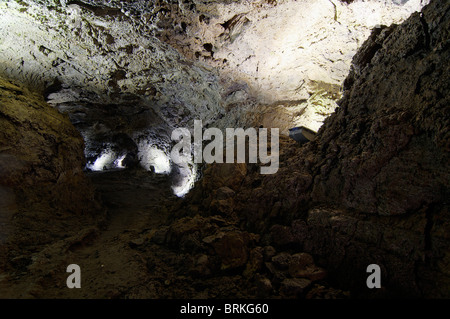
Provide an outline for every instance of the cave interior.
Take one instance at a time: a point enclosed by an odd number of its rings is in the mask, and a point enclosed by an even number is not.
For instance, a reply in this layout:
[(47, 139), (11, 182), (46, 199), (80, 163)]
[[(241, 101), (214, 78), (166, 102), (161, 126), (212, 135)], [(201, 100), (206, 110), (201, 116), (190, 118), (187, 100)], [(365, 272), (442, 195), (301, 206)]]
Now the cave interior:
[[(450, 1), (428, 0), (88, 0), (9, 0), (0, 2), (0, 298), (74, 298), (169, 299), (260, 298), (275, 299), (450, 298), (450, 128), (450, 52)], [(81, 269), (81, 289), (70, 289), (68, 266), (75, 264)], [(248, 136), (228, 148), (229, 130), (233, 129)], [(297, 141), (291, 138), (295, 128), (303, 134)]]

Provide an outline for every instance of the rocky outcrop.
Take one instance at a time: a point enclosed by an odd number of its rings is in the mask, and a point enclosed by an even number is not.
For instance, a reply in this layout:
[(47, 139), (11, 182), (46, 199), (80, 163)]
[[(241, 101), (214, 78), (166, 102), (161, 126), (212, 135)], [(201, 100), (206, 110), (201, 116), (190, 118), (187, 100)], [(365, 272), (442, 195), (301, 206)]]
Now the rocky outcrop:
[[(25, 261), (15, 255), (20, 251), (24, 254), (64, 238), (72, 236), (87, 225), (94, 226), (104, 217), (104, 212), (95, 196), (94, 189), (84, 174), (84, 144), (81, 136), (68, 119), (43, 101), (42, 97), (4, 79), (0, 79), (0, 217), (2, 251), (8, 254), (2, 257), (2, 263), (18, 267), (16, 271), (31, 261), (29, 254)], [(20, 260), (21, 265), (15, 265), (14, 260)]]
[[(280, 169), (275, 175), (263, 176), (249, 164), (245, 170), (227, 169), (227, 183), (220, 182), (220, 169), (212, 165), (205, 172), (204, 180), (190, 195), (191, 201), (206, 214), (217, 213), (238, 220), (241, 226), (261, 235), (262, 240), (278, 249), (283, 247), (311, 253), (319, 264), (325, 267), (333, 280), (355, 292), (357, 296), (403, 296), (448, 297), (450, 278), (448, 263), (450, 252), (449, 229), (448, 186), (450, 182), (448, 96), (449, 89), (448, 54), (448, 32), (450, 20), (450, 5), (433, 1), (419, 13), (415, 13), (401, 25), (376, 28), (354, 58), (352, 69), (344, 84), (344, 96), (334, 114), (327, 119), (314, 141), (298, 148), (293, 141), (281, 139), (280, 150)], [(367, 266), (374, 263), (382, 267), (382, 290), (371, 290), (366, 287)], [(227, 201), (233, 205), (213, 205), (212, 194), (225, 186), (232, 190)]]
[[(312, 155), (315, 159), (310, 171), (315, 172), (311, 192), (311, 199), (317, 203), (332, 203), (346, 210), (345, 214), (308, 212), (308, 220), (319, 218), (321, 222), (307, 222), (308, 226), (316, 224), (313, 230), (332, 229), (334, 235), (329, 238), (331, 247), (346, 256), (344, 263), (350, 263), (348, 256), (353, 255), (352, 264), (361, 269), (362, 258), (366, 263), (371, 259), (384, 266), (386, 283), (398, 287), (404, 294), (436, 296), (448, 296), (449, 284), (448, 260), (449, 256), (448, 219), (449, 175), (449, 146), (448, 91), (448, 29), (450, 21), (450, 6), (438, 4), (435, 0), (420, 13), (413, 14), (406, 22), (399, 26), (374, 30), (372, 35), (355, 57), (352, 70), (345, 83), (345, 92), (338, 111), (325, 125), (316, 144), (312, 145), (300, 155), (307, 157)], [(351, 241), (342, 238), (343, 233), (355, 238)], [(365, 213), (359, 215), (349, 211)], [(354, 241), (365, 244), (354, 245)]]
[(349, 298), (349, 293), (341, 290), (330, 288), (326, 281), (327, 273), (324, 269), (316, 265), (312, 256), (306, 253), (294, 253), (290, 251), (277, 251), (274, 247), (264, 244), (259, 235), (240, 229), (232, 218), (217, 215), (203, 216), (197, 214), (193, 216), (182, 217), (165, 226), (143, 233), (140, 238), (130, 242), (130, 246), (141, 252), (151, 270), (156, 269), (155, 264), (161, 264), (161, 260), (154, 257), (154, 251), (164, 251), (166, 260), (177, 260), (177, 280), (180, 286), (191, 281), (197, 283), (180, 294), (191, 297), (196, 295), (225, 297), (262, 298)]

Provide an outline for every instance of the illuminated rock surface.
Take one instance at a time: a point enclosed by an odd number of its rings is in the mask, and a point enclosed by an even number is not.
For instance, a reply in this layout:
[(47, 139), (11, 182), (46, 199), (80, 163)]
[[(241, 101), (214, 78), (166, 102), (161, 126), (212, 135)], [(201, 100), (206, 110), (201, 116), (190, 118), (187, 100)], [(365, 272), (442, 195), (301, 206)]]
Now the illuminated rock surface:
[[(4, 1), (0, 5), (0, 73), (6, 80), (1, 80), (0, 187), (1, 297), (40, 298), (229, 298), (239, 297), (328, 298), (406, 296), (449, 297), (449, 178), (448, 54), (449, 4), (434, 0), (419, 14), (423, 1), (175, 1)], [(258, 164), (193, 165), (190, 161), (177, 168), (170, 160), (171, 132), (176, 127), (192, 128), (194, 119), (201, 119), (206, 127), (280, 127), (280, 169), (275, 175), (260, 175)], [(288, 127), (303, 125), (319, 132), (315, 141), (301, 147), (286, 136)], [(74, 261), (81, 265), (85, 290), (67, 289), (65, 267)], [(367, 264), (381, 265), (383, 289), (369, 291), (365, 285)]]
[[(189, 196), (201, 211), (216, 212), (211, 202), (215, 188), (226, 186), (237, 192), (231, 199), (236, 205), (221, 213), (230, 214), (254, 232), (268, 235), (272, 244), (278, 247), (297, 247), (315, 255), (342, 286), (356, 289), (363, 295), (368, 293), (364, 280), (366, 266), (374, 262), (381, 266), (385, 275), (382, 280), (387, 290), (378, 293), (408, 296), (448, 297), (450, 280), (448, 264), (450, 240), (448, 236), (449, 212), (446, 200), (449, 196), (450, 169), (449, 164), (449, 102), (448, 41), (450, 8), (434, 2), (420, 13), (413, 14), (403, 25), (375, 29), (354, 58), (352, 69), (344, 84), (344, 96), (337, 111), (326, 120), (314, 141), (298, 148), (292, 140), (281, 142), (280, 169), (277, 174), (266, 176), (258, 175), (257, 170), (247, 169), (246, 175), (234, 174), (239, 179), (228, 184), (216, 184), (219, 169), (215, 166), (208, 169), (202, 182)], [(437, 278), (431, 284), (430, 278)]]

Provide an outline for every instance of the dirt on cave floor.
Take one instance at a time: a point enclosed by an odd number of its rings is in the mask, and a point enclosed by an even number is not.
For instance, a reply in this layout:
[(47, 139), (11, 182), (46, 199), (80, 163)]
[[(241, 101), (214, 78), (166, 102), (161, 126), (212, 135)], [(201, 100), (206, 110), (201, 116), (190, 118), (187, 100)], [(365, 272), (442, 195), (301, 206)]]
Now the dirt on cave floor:
[[(281, 298), (280, 294), (275, 290), (264, 286), (264, 281), (255, 280), (254, 274), (245, 276), (242, 268), (225, 271), (210, 271), (203, 266), (199, 260), (205, 259), (205, 255), (166, 244), (167, 230), (170, 224), (171, 209), (183, 200), (172, 194), (170, 176), (151, 173), (140, 168), (88, 173), (108, 211), (106, 219), (99, 228), (92, 228), (81, 231), (79, 235), (48, 246), (40, 252), (33, 255), (31, 264), (19, 271), (0, 276), (0, 298), (27, 298), (95, 299), (112, 298), (129, 299), (214, 298), (261, 298), (261, 289), (265, 290), (263, 298)], [(318, 282), (308, 288), (309, 294), (303, 293), (302, 297), (313, 298), (348, 298), (348, 293), (329, 287), (325, 282)], [(66, 267), (71, 264), (78, 264), (81, 270), (81, 289), (68, 289), (66, 282), (69, 275)]]

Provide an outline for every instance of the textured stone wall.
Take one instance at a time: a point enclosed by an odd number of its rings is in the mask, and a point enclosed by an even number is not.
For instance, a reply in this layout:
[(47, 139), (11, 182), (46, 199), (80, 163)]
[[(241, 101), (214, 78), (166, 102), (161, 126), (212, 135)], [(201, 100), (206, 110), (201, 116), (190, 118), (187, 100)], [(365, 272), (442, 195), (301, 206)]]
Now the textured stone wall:
[(5, 263), (15, 256), (14, 245), (20, 245), (22, 250), (32, 250), (36, 247), (60, 239), (62, 233), (68, 236), (76, 234), (83, 225), (93, 225), (104, 217), (104, 212), (95, 196), (94, 189), (83, 173), (84, 162), (84, 143), (80, 134), (69, 121), (68, 117), (62, 115), (49, 105), (44, 102), (42, 97), (4, 79), (0, 79), (0, 195), (2, 207), (0, 214), (1, 239), (2, 249), (7, 249), (12, 256), (1, 260)]
[[(340, 220), (336, 223), (334, 213), (322, 215), (329, 224), (328, 230), (334, 229), (330, 241), (335, 251), (342, 251), (344, 256), (351, 255), (356, 262), (351, 266), (357, 265), (367, 248), (373, 247), (372, 256), (386, 267), (386, 281), (401, 287), (404, 293), (448, 296), (449, 270), (448, 204), (450, 175), (449, 158), (449, 100), (448, 37), (450, 18), (450, 6), (434, 1), (420, 13), (414, 13), (403, 25), (375, 30), (354, 59), (353, 68), (345, 83), (345, 92), (338, 111), (326, 124), (316, 145), (312, 145), (310, 150), (320, 159), (312, 169), (317, 173), (312, 186), (311, 199), (319, 203), (334, 203), (348, 211), (364, 212), (364, 216), (356, 217), (358, 227), (366, 224), (367, 230), (359, 236), (356, 226), (355, 239), (367, 244), (357, 245), (356, 251), (349, 253), (344, 238), (338, 240), (342, 233), (352, 235), (352, 221), (355, 215), (344, 214), (346, 222)], [(325, 227), (319, 223), (312, 222), (319, 230)], [(314, 212), (310, 212), (308, 218), (314, 218)]]
[(315, 209), (309, 211), (305, 221), (293, 223), (291, 240), (300, 243), (323, 258), (331, 268), (335, 268), (342, 283), (352, 282), (354, 274), (363, 274), (364, 265), (373, 262), (383, 265), (385, 283), (408, 295), (448, 296), (449, 274), (448, 204), (450, 179), (448, 97), (449, 85), (448, 58), (448, 32), (450, 20), (450, 6), (441, 7), (436, 0), (420, 13), (413, 14), (403, 25), (375, 30), (355, 57), (351, 73), (346, 79), (344, 96), (336, 113), (325, 122), (316, 142), (302, 149), (297, 155), (300, 169), (307, 168), (310, 200), (318, 205), (336, 206), (341, 210)]
[[(263, 177), (251, 164), (244, 169), (226, 169), (226, 179), (220, 179), (222, 169), (213, 164), (206, 170), (202, 184), (192, 191), (191, 199), (200, 211), (225, 215), (235, 218), (247, 229), (262, 235), (262, 240), (277, 246), (311, 253), (319, 264), (327, 269), (333, 279), (343, 287), (351, 288), (360, 296), (405, 296), (448, 297), (450, 281), (449, 264), (450, 251), (448, 202), (450, 177), (449, 144), (449, 67), (448, 34), (450, 19), (450, 5), (433, 0), (421, 13), (415, 13), (403, 24), (375, 29), (354, 58), (352, 69), (344, 84), (344, 97), (339, 103), (340, 107), (326, 120), (315, 141), (299, 147), (292, 141), (281, 139), (280, 150), (280, 170), (275, 174)], [(366, 286), (366, 267), (374, 262), (382, 268), (382, 290), (369, 290)], [(226, 201), (214, 201), (215, 195), (223, 187), (231, 188)]]
[(115, 135), (121, 135), (138, 145), (142, 142), (154, 145), (167, 152), (170, 141), (170, 134), (174, 127), (190, 127), (195, 119), (201, 119), (205, 124), (211, 123), (224, 114), (217, 74), (211, 67), (189, 61), (169, 45), (141, 29), (135, 19), (116, 8), (79, 2), (66, 2), (60, 5), (46, 1), (30, 2), (7, 1), (0, 4), (1, 25), (0, 56), (1, 74), (42, 92), (50, 104), (69, 115), (71, 121), (83, 135), (86, 143), (86, 153), (89, 161), (94, 161), (108, 147), (117, 148), (118, 156), (127, 151), (113, 139)]
[[(175, 245), (182, 243), (184, 251), (199, 249), (197, 243), (211, 235), (200, 247), (206, 251), (212, 247), (219, 260), (212, 269), (244, 268), (268, 274), (271, 267), (259, 261), (259, 248), (275, 246), (276, 251), (309, 252), (319, 266), (327, 267), (331, 280), (364, 296), (377, 295), (447, 297), (450, 290), (449, 253), (449, 102), (448, 34), (450, 17), (450, 4), (432, 1), (421, 13), (414, 13), (404, 24), (387, 27), (368, 24), (361, 27), (365, 33), (376, 26), (353, 60), (352, 68), (343, 85), (344, 95), (337, 110), (325, 123), (314, 142), (298, 147), (293, 141), (281, 138), (280, 170), (272, 176), (261, 176), (256, 165), (211, 165), (204, 172), (204, 178), (174, 214), (174, 218), (187, 215), (204, 215), (180, 220), (162, 230), (158, 242)], [(356, 30), (359, 22), (354, 19), (348, 30), (339, 20), (357, 9), (360, 1), (321, 1), (328, 24), (305, 35), (306, 47), (314, 47), (314, 34), (318, 32), (324, 36), (317, 66), (329, 55), (333, 61), (322, 68), (311, 69), (317, 78), (307, 77), (309, 85), (301, 86), (305, 74), (292, 72), (293, 67), (317, 54), (314, 50), (297, 61), (294, 55), (301, 43), (278, 32), (266, 32), (278, 14), (295, 22), (303, 13), (290, 7), (294, 2), (256, 2), (249, 5), (238, 2), (162, 2), (152, 6), (140, 1), (60, 1), (10, 2), (0, 4), (2, 18), (0, 52), (3, 73), (38, 89), (60, 110), (66, 112), (93, 145), (116, 133), (150, 137), (161, 147), (166, 145), (171, 128), (190, 124), (199, 117), (210, 124), (222, 117), (222, 123), (270, 123), (269, 108), (253, 109), (246, 113), (239, 110), (257, 92), (273, 97), (289, 116), (303, 112), (301, 104), (318, 89), (334, 95), (350, 64), (350, 58), (362, 33), (349, 40), (347, 50), (341, 55), (327, 47), (330, 32)], [(83, 163), (83, 142), (69, 120), (22, 87), (1, 81), (1, 155), (0, 222), (7, 235), (3, 241), (12, 239), (29, 247), (48, 242), (68, 224), (81, 226), (89, 217), (70, 224), (68, 218), (96, 215), (95, 201), (81, 171)], [(374, 262), (382, 267), (382, 291), (369, 291), (365, 288), (366, 267)], [(217, 230), (200, 227), (203, 217), (229, 235), (214, 236)], [(273, 40), (278, 46), (260, 48), (255, 35), (262, 30), (262, 42)], [(21, 235), (13, 227), (25, 227), (31, 231)], [(285, 292), (292, 288), (290, 280), (279, 288)], [(204, 237), (190, 237), (191, 226)], [(280, 116), (276, 125), (286, 125), (286, 117)], [(260, 70), (271, 74), (254, 78)], [(230, 251), (237, 243), (245, 248)], [(273, 281), (281, 283), (274, 270)], [(252, 49), (265, 54), (256, 57)], [(183, 221), (195, 221), (195, 227)]]
[[(334, 0), (306, 1), (214, 1), (117, 1), (93, 0), (71, 1), (8, 1), (0, 5), (2, 41), (0, 45), (2, 72), (10, 77), (47, 90), (53, 103), (72, 115), (76, 122), (103, 122), (98, 116), (90, 114), (92, 109), (104, 104), (108, 108), (119, 109), (126, 120), (137, 113), (146, 117), (148, 126), (155, 126), (164, 131), (157, 122), (159, 118), (170, 126), (181, 126), (195, 118), (211, 123), (223, 117), (226, 111), (237, 107), (236, 119), (240, 125), (253, 125), (254, 121), (265, 122), (258, 117), (264, 110), (260, 109), (247, 114), (244, 106), (255, 101), (276, 107), (281, 124), (286, 126), (313, 122), (312, 129), (318, 129), (323, 119), (333, 111), (340, 86), (349, 70), (351, 58), (375, 25), (402, 21), (412, 12), (421, 8), (428, 1), (413, 0), (403, 3), (396, 1), (357, 1), (350, 3)], [(83, 134), (95, 141), (95, 132), (84, 128)], [(234, 123), (226, 117), (217, 125), (230, 125)], [(313, 109), (312, 114), (303, 114), (304, 108)], [(108, 128), (117, 131), (121, 129), (105, 123)], [(301, 118), (298, 114), (310, 116), (307, 121)], [(289, 101), (290, 109), (282, 101)]]

